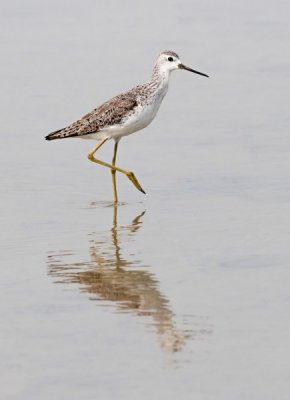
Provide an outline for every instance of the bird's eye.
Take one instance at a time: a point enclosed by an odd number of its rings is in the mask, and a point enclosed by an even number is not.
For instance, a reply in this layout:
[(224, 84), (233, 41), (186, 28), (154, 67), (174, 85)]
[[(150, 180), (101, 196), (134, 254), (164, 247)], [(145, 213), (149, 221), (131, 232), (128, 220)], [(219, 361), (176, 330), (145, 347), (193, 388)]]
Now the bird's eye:
[(168, 57), (168, 61), (172, 62), (173, 61), (173, 57)]

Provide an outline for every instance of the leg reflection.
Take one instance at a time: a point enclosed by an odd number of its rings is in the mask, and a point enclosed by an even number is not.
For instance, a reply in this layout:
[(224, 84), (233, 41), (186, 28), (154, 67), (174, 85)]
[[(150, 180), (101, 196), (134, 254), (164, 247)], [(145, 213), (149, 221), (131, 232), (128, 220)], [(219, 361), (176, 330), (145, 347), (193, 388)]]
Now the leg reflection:
[[(162, 348), (172, 352), (181, 350), (188, 338), (198, 333), (202, 334), (209, 333), (210, 329), (205, 329), (204, 319), (201, 326), (196, 325), (193, 333), (189, 330), (183, 331), (177, 329), (175, 325), (175, 318), (167, 298), (159, 291), (159, 283), (155, 276), (141, 262), (131, 250), (128, 256), (123, 255), (128, 247), (132, 249), (132, 243), (135, 239), (136, 234), (142, 227), (142, 221), (145, 211), (134, 218), (130, 225), (118, 226), (117, 217), (118, 208), (115, 204), (114, 209), (112, 229), (102, 233), (103, 239), (99, 240), (100, 234), (93, 234), (94, 239), (90, 242), (90, 259), (82, 262), (74, 263), (66, 262), (67, 253), (53, 253), (49, 255), (48, 269), (50, 275), (54, 277), (57, 282), (76, 283), (80, 285), (82, 291), (90, 293), (90, 299), (96, 299), (111, 302), (115, 309), (120, 312), (129, 312), (137, 316), (151, 317), (151, 324), (155, 327)], [(98, 241), (94, 238), (98, 236)]]

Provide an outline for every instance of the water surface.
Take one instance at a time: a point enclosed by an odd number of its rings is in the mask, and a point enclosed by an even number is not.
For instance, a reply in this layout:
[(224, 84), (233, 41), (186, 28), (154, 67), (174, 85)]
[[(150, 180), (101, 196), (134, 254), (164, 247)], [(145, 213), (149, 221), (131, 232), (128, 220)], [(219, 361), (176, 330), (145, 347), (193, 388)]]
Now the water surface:
[[(289, 49), (290, 29), (288, 19), (290, 8), (287, 2), (195, 2), (151, 2), (135, 5), (129, 1), (101, 4), (91, 1), (52, 1), (44, 3), (31, 1), (2, 4), (1, 16), (1, 56), (2, 105), (0, 162), (1, 186), (1, 303), (0, 357), (1, 399), (12, 399), (147, 399), (258, 400), (289, 399), (289, 342), (290, 227)], [(119, 145), (118, 165), (133, 170), (149, 196), (142, 196), (125, 177), (118, 176), (120, 206), (113, 207), (110, 172), (87, 161), (86, 154), (95, 145), (92, 141), (68, 140), (49, 143), (42, 138), (48, 133), (66, 125), (110, 97), (148, 78), (156, 54), (167, 48), (177, 51), (185, 64), (209, 74), (210, 80), (180, 70), (172, 76), (170, 89), (155, 122), (144, 131), (123, 139)], [(113, 145), (108, 142), (100, 151), (100, 159), (111, 160)]]

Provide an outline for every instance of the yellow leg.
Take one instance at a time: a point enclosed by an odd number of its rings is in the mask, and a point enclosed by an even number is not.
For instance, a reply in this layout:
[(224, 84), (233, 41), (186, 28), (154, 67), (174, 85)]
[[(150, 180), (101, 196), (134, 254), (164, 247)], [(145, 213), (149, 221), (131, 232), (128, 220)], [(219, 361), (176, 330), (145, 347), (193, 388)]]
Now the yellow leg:
[(128, 178), (134, 185), (138, 190), (145, 194), (146, 194), (139, 183), (133, 172), (122, 169), (114, 165), (105, 162), (95, 158), (94, 156), (95, 152), (109, 139), (106, 138), (101, 141), (98, 145), (94, 147), (90, 153), (88, 155), (88, 159), (93, 162), (111, 169), (111, 171), (118, 171), (126, 175)]
[[(114, 199), (114, 203), (118, 203), (118, 199), (116, 183), (116, 171), (115, 169), (111, 169), (112, 180), (113, 188)], [(118, 143), (116, 140), (114, 148), (114, 153), (112, 161), (112, 166), (115, 167), (116, 158), (118, 145)]]

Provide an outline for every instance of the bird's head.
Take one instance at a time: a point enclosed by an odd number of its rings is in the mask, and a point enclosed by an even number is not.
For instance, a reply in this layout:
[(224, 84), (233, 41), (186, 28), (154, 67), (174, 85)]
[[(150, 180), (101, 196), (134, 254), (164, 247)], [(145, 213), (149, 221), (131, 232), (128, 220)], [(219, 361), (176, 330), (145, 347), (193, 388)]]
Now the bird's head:
[(169, 50), (165, 50), (167, 51), (164, 51), (158, 56), (156, 64), (161, 72), (167, 72), (167, 73), (177, 69), (181, 69), (185, 70), (204, 76), (208, 77), (209, 76), (205, 74), (190, 68), (186, 66), (180, 61), (179, 56), (174, 52)]

